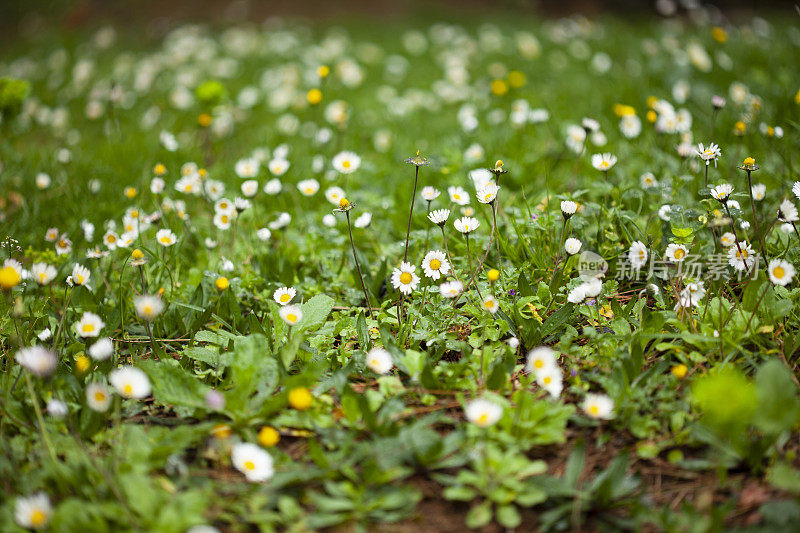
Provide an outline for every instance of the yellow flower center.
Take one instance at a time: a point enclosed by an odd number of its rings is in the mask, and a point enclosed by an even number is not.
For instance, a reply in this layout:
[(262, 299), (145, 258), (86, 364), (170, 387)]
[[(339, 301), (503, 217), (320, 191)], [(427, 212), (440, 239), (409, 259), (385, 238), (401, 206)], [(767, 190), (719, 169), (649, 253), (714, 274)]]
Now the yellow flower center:
[(546, 376), (543, 380), (544, 383), (549, 385), (551, 383), (552, 379), (550, 376)]
[(83, 284), (84, 280), (84, 279), (83, 275), (79, 274), (76, 276), (76, 280), (78, 284)]
[(773, 269), (773, 276), (779, 279), (784, 277), (785, 275), (785, 271), (783, 267), (778, 266)]
[(492, 199), (492, 193), (487, 193), (484, 198), (484, 201), (488, 202), (489, 201)]
[(253, 461), (245, 461), (243, 465), (245, 470), (251, 471), (255, 469), (255, 465)]
[(288, 315), (287, 313), (287, 319), (288, 321), (293, 323), (297, 321), (297, 315), (293, 313), (289, 313)]
[(534, 364), (535, 368), (540, 369), (544, 367), (544, 361), (542, 360), (536, 360)]
[(125, 384), (123, 387), (123, 393), (128, 396), (129, 396), (133, 394), (133, 389), (132, 385), (128, 384)]
[(46, 520), (46, 516), (44, 512), (36, 508), (31, 514), (30, 519), (31, 524), (35, 527), (38, 527), (44, 524)]
[(107, 237), (107, 241), (110, 243), (114, 243), (116, 241), (116, 237), (114, 235), (110, 235)]
[(488, 300), (484, 302), (484, 304), (485, 308), (490, 309), (491, 309), (494, 307), (494, 303), (492, 300)]
[(291, 297), (290, 296), (288, 293), (285, 293), (280, 296), (280, 301), (285, 303), (289, 301)]
[(348, 160), (346, 160), (342, 162), (342, 167), (345, 168), (350, 168), (351, 164), (352, 163)]
[(591, 405), (588, 410), (590, 414), (595, 416), (599, 415), (599, 407), (596, 405)]
[(400, 277), (400, 279), (401, 283), (406, 285), (411, 283), (413, 278), (411, 274), (407, 272), (403, 272)]
[(83, 332), (87, 333), (91, 332), (95, 330), (95, 328), (94, 324), (89, 323), (85, 323), (82, 328)]
[(476, 424), (482, 426), (487, 424), (488, 422), (488, 416), (486, 413), (482, 413), (477, 419)]
[(149, 305), (145, 305), (143, 308), (143, 314), (146, 315), (151, 315), (153, 312), (153, 310), (151, 306)]
[(97, 403), (102, 402), (106, 399), (106, 395), (102, 392), (98, 391), (94, 393), (94, 398)]
[(40, 273), (39, 275), (40, 283), (44, 283), (45, 279), (45, 273)]
[(441, 262), (437, 259), (431, 259), (429, 267), (433, 270), (438, 270), (441, 266)]
[(677, 259), (681, 259), (686, 255), (685, 251), (681, 248), (677, 248), (673, 256)]
[(161, 242), (164, 243), (169, 243), (171, 240), (169, 236), (164, 236), (161, 238)]

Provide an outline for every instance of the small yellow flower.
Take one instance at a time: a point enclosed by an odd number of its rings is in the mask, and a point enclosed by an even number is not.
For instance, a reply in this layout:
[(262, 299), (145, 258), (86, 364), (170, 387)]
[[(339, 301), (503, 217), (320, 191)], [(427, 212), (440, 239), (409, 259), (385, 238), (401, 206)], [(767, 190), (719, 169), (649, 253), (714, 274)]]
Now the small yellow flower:
[(746, 125), (743, 121), (739, 121), (735, 123), (734, 128), (734, 133), (737, 135), (743, 135), (746, 131)]
[(199, 126), (204, 127), (208, 127), (211, 123), (212, 118), (211, 117), (208, 113), (202, 113), (198, 116), (197, 121)]
[(651, 123), (655, 123), (657, 119), (657, 113), (653, 110), (652, 109), (647, 111), (646, 117), (647, 121)]
[(315, 105), (319, 104), (322, 100), (323, 96), (322, 92), (318, 89), (315, 88), (308, 91), (307, 96), (307, 100), (311, 105)]
[(129, 186), (124, 188), (124, 194), (128, 199), (132, 199), (136, 196), (138, 192), (136, 188), (131, 186)]
[(223, 291), (229, 287), (229, 280), (225, 277), (220, 277), (216, 279), (215, 283), (215, 287), (216, 287), (218, 291)]
[(216, 424), (211, 430), (211, 434), (216, 438), (221, 440), (225, 440), (231, 437), (232, 433), (232, 428), (225, 424)]
[(199, 168), (197, 172), (197, 173), (201, 178), (205, 178), (207, 176), (208, 172), (205, 168)]
[(258, 441), (260, 445), (266, 448), (272, 447), (278, 444), (281, 438), (279, 433), (274, 427), (268, 426), (263, 426), (260, 430), (258, 434)]
[(497, 96), (501, 96), (505, 95), (508, 91), (508, 85), (504, 80), (496, 79), (491, 82), (490, 89), (493, 95)]
[(90, 362), (89, 358), (84, 355), (79, 355), (75, 360), (75, 367), (78, 372), (82, 374), (86, 372), (89, 368)]
[(624, 104), (618, 103), (614, 105), (613, 112), (619, 117), (634, 115), (636, 114), (635, 110), (632, 106)]
[(796, 104), (800, 104), (800, 88), (795, 95), (794, 99)]
[(135, 261), (139, 261), (143, 259), (144, 258), (144, 254), (139, 248), (133, 250), (131, 254), (131, 258)]
[(304, 387), (297, 387), (290, 390), (288, 394), (288, 400), (290, 405), (296, 410), (303, 411), (311, 407), (313, 401), (313, 397), (308, 389)]
[(317, 74), (322, 78), (326, 78), (330, 73), (330, 69), (331, 68), (326, 65), (320, 65), (317, 70)]
[(497, 269), (492, 269), (488, 271), (487, 276), (490, 282), (493, 283), (497, 281), (499, 279), (500, 273)]
[(159, 163), (154, 166), (154, 167), (153, 171), (156, 176), (162, 176), (167, 173), (166, 172), (167, 170), (164, 164)]
[(348, 199), (344, 197), (341, 197), (339, 201), (339, 209), (345, 210), (349, 207), (350, 203)]
[(513, 70), (509, 72), (507, 79), (510, 86), (514, 88), (519, 88), (525, 85), (527, 81), (525, 74), (517, 70)]
[(0, 269), (0, 287), (2, 290), (9, 291), (19, 284), (21, 280), (20, 274), (13, 268), (9, 266)]
[(646, 104), (648, 108), (653, 109), (657, 102), (658, 102), (658, 98), (655, 96), (649, 96), (646, 101)]
[(743, 163), (743, 167), (746, 169), (753, 169), (755, 165), (755, 161), (753, 157), (748, 157), (744, 159)]
[(679, 379), (683, 379), (687, 375), (688, 369), (686, 365), (682, 364), (672, 366), (671, 371), (672, 374)]
[(723, 27), (715, 26), (712, 30), (712, 38), (716, 41), (720, 43), (725, 43), (728, 38), (727, 33)]

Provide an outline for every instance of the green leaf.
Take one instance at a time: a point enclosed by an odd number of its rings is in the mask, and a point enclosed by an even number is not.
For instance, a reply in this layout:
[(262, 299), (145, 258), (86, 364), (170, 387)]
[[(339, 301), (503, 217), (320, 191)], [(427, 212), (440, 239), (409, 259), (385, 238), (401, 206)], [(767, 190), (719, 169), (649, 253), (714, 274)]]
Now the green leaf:
[(480, 504), (471, 508), (466, 517), (465, 524), (466, 522), (467, 527), (474, 529), (482, 527), (486, 525), (491, 521), (492, 515), (491, 503), (489, 501), (485, 501)]
[(800, 409), (800, 399), (798, 399), (798, 389), (794, 382), (790, 373), (783, 363), (777, 360), (771, 360), (763, 365), (758, 371), (755, 378), (756, 394), (758, 401), (757, 416), (753, 417), (755, 425), (767, 433), (775, 434), (791, 429), (797, 419)]
[(197, 408), (205, 408), (205, 395), (210, 390), (207, 386), (180, 367), (178, 362), (169, 358), (159, 362), (152, 360), (143, 360), (139, 362), (139, 366), (149, 377), (152, 385), (153, 396), (163, 404)]
[(514, 528), (520, 525), (521, 521), (521, 516), (517, 509), (512, 503), (508, 505), (498, 506), (496, 512), (496, 516), (498, 523), (507, 528)]
[(313, 331), (319, 328), (325, 321), (332, 310), (334, 303), (334, 299), (324, 294), (320, 294), (313, 297), (306, 302), (301, 306), (303, 317), (297, 328), (306, 331)]

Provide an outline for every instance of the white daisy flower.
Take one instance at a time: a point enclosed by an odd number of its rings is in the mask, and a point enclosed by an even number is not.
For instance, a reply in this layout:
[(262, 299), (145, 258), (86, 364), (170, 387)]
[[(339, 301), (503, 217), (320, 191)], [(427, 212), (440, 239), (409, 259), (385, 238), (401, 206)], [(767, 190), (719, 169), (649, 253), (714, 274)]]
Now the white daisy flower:
[(238, 177), (246, 179), (249, 178), (254, 178), (258, 174), (260, 167), (260, 161), (255, 158), (245, 158), (238, 160), (235, 164), (235, 172)]
[(63, 401), (56, 399), (52, 399), (47, 402), (46, 408), (48, 415), (54, 418), (59, 419), (65, 417), (68, 413), (68, 406)]
[(275, 290), (273, 294), (273, 298), (278, 305), (284, 306), (290, 303), (292, 299), (296, 296), (296, 290), (292, 287), (282, 287)]
[(479, 427), (485, 428), (493, 425), (501, 418), (503, 411), (502, 406), (490, 400), (480, 398), (471, 401), (464, 408), (465, 415), (468, 421)]
[(458, 205), (463, 206), (469, 204), (469, 196), (467, 192), (461, 187), (453, 186), (448, 187), (448, 192), (450, 199), (450, 201)]
[(281, 212), (276, 220), (268, 224), (269, 229), (274, 230), (282, 229), (287, 226), (291, 222), (292, 218), (290, 214), (286, 212)]
[(48, 228), (45, 233), (45, 240), (52, 243), (57, 241), (59, 236), (59, 232), (58, 228), (52, 227), (53, 228)]
[(685, 245), (672, 243), (667, 246), (665, 255), (668, 261), (674, 263), (678, 263), (684, 261), (688, 253), (688, 250)]
[(737, 246), (731, 247), (728, 252), (728, 257), (730, 266), (739, 271), (746, 271), (753, 263), (753, 251), (751, 246), (745, 241), (740, 241)]
[[(212, 201), (219, 199), (224, 193), (225, 187), (223, 183), (217, 180), (207, 179), (203, 184), (203, 188), (207, 197)], [(254, 181), (253, 179), (248, 181)]]
[(557, 366), (556, 357), (556, 352), (547, 346), (541, 346), (531, 350), (528, 354), (525, 368), (527, 372), (532, 372), (537, 373), (545, 369)]
[(286, 173), (290, 166), (290, 162), (288, 160), (281, 158), (275, 158), (268, 162), (267, 166), (271, 174), (275, 176), (281, 176)]
[(291, 326), (295, 325), (302, 320), (303, 314), (301, 309), (299, 305), (295, 305), (287, 305), (280, 308), (279, 313), (280, 316), (284, 321), (287, 325)]
[(797, 222), (800, 218), (798, 215), (798, 211), (794, 204), (790, 200), (786, 199), (781, 202), (779, 208), (778, 217), (781, 221), (789, 223), (793, 222)]
[(768, 266), (768, 272), (771, 282), (777, 285), (786, 286), (791, 282), (796, 272), (794, 266), (790, 263), (781, 259), (773, 259)]
[(628, 258), (631, 265), (635, 270), (639, 270), (647, 263), (648, 253), (646, 246), (640, 241), (634, 241), (629, 249)]
[(312, 196), (317, 193), (320, 187), (319, 182), (315, 179), (311, 178), (298, 182), (297, 187), (301, 194), (308, 197)]
[(231, 452), (231, 460), (234, 467), (245, 475), (246, 479), (250, 482), (259, 483), (269, 480), (274, 474), (273, 460), (270, 454), (257, 445), (249, 443), (238, 443), (233, 446)]
[(177, 242), (177, 238), (175, 234), (169, 229), (165, 228), (160, 230), (156, 233), (156, 239), (159, 245), (166, 247), (171, 246)]
[(451, 281), (442, 283), (439, 287), (439, 292), (442, 297), (450, 299), (457, 297), (463, 291), (463, 285), (460, 281), (455, 280)]
[(658, 186), (658, 182), (655, 177), (651, 172), (646, 172), (640, 176), (640, 186), (645, 189), (649, 188), (653, 188)]
[(252, 198), (257, 194), (259, 185), (257, 180), (247, 180), (241, 183), (240, 189), (243, 195), (248, 198)]
[(573, 215), (574, 215), (577, 210), (578, 206), (576, 202), (568, 200), (563, 200), (565, 201), (561, 201), (560, 206), (563, 216), (568, 218)]
[(391, 282), (394, 288), (401, 291), (404, 295), (409, 295), (416, 289), (420, 279), (415, 273), (416, 267), (410, 263), (402, 262), (400, 267), (394, 269), (391, 278)]
[(450, 265), (446, 257), (445, 253), (439, 250), (432, 250), (427, 253), (424, 258), (422, 264), (422, 268), (425, 276), (434, 280), (438, 280), (443, 275), (447, 275), (450, 269)]
[(569, 303), (578, 304), (582, 303), (586, 298), (585, 284), (582, 283), (570, 290), (567, 296), (567, 300)]
[(338, 206), (341, 199), (345, 197), (345, 191), (339, 187), (336, 186), (328, 188), (325, 192), (325, 196), (328, 201), (332, 204)]
[(93, 410), (99, 412), (104, 412), (108, 410), (111, 402), (111, 397), (107, 387), (99, 383), (91, 383), (87, 385), (86, 391), (87, 405)]
[(574, 255), (578, 253), (581, 249), (582, 243), (579, 239), (570, 237), (571, 238), (566, 239), (564, 246), (566, 252), (570, 255)]
[(454, 221), (454, 226), (456, 230), (464, 234), (467, 234), (477, 229), (480, 225), (479, 221), (475, 218), (464, 216)]
[(55, 248), (57, 255), (64, 255), (70, 253), (72, 250), (72, 243), (70, 239), (66, 235), (62, 235), (56, 243)]
[(490, 204), (495, 201), (499, 190), (499, 188), (494, 182), (490, 182), (477, 191), (476, 196), (479, 202), (485, 204)]
[(367, 367), (377, 374), (386, 374), (393, 368), (393, 361), (390, 353), (386, 350), (382, 348), (377, 347), (370, 350), (366, 355), (366, 359), (365, 359)]
[(105, 325), (101, 318), (96, 314), (87, 311), (83, 313), (82, 317), (75, 324), (76, 334), (82, 338), (90, 338), (97, 337)]
[(43, 492), (39, 492), (30, 496), (17, 498), (15, 503), (14, 514), (15, 521), (20, 527), (30, 529), (41, 529), (46, 527), (51, 518), (52, 512), (52, 508), (49, 497)]
[(499, 309), (499, 303), (497, 299), (492, 295), (488, 295), (483, 299), (482, 304), (484, 309), (494, 315)]
[(439, 190), (431, 186), (424, 186), (421, 192), (421, 197), (425, 200), (430, 202), (436, 199), (441, 193)]
[(216, 201), (214, 205), (214, 209), (215, 213), (224, 213), (228, 214), (232, 216), (235, 211), (235, 206), (234, 202), (227, 198), (221, 198)]
[(428, 219), (435, 224), (441, 226), (445, 224), (449, 217), (450, 213), (450, 209), (438, 209), (440, 210), (435, 210), (428, 214)]
[(670, 219), (670, 213), (672, 209), (671, 205), (662, 205), (659, 209), (658, 214), (659, 218), (664, 221), (669, 221)]
[(752, 186), (751, 191), (752, 196), (755, 201), (760, 201), (765, 198), (766, 190), (766, 185), (759, 183)]
[(693, 282), (687, 283), (686, 287), (681, 291), (678, 297), (678, 301), (675, 307), (676, 312), (680, 307), (687, 308), (695, 307), (699, 305), (706, 293), (702, 280), (697, 282)]
[(735, 188), (732, 185), (727, 183), (723, 183), (711, 189), (710, 193), (712, 197), (722, 202), (726, 201)]
[(356, 171), (360, 167), (361, 159), (357, 154), (349, 151), (342, 151), (335, 155), (332, 160), (332, 165), (339, 173), (348, 174)]
[(226, 212), (216, 212), (213, 218), (213, 222), (216, 227), (221, 230), (226, 230), (230, 228), (234, 215)]
[(720, 243), (723, 247), (728, 248), (735, 245), (736, 239), (735, 235), (731, 232), (727, 232), (722, 234), (720, 238)]
[(563, 380), (561, 370), (556, 366), (551, 366), (536, 372), (536, 378), (537, 384), (550, 394), (553, 397), (559, 397), (563, 389)]
[(705, 146), (701, 143), (698, 144), (697, 154), (708, 166), (712, 160), (716, 167), (718, 158), (721, 157), (721, 151), (718, 145), (712, 142), (707, 146)]
[(52, 332), (50, 328), (46, 328), (37, 334), (37, 338), (42, 342), (44, 342), (48, 340), (52, 337)]
[(113, 353), (114, 348), (112, 340), (106, 336), (97, 340), (93, 345), (89, 347), (88, 352), (92, 359), (100, 361), (108, 359)]
[(73, 285), (79, 285), (83, 286), (87, 285), (91, 277), (90, 272), (87, 268), (81, 265), (76, 263), (73, 267), (71, 276)]
[(631, 139), (638, 137), (641, 133), (642, 127), (641, 119), (635, 114), (627, 115), (621, 118), (619, 125), (620, 130), (626, 138)]
[(355, 219), (353, 223), (354, 227), (359, 228), (364, 228), (368, 226), (371, 222), (372, 218), (372, 214), (369, 212), (365, 212)]
[(158, 296), (154, 295), (148, 295), (144, 294), (134, 297), (134, 305), (137, 315), (141, 318), (148, 321), (153, 321), (156, 317), (160, 315), (164, 308), (164, 304)]
[(589, 417), (597, 419), (609, 419), (613, 417), (613, 413), (614, 405), (612, 400), (605, 394), (593, 394), (589, 393), (586, 397), (582, 405), (582, 409)]
[(274, 196), (280, 193), (282, 189), (282, 185), (281, 181), (277, 178), (273, 178), (266, 183), (262, 189), (264, 193)]
[(131, 366), (123, 366), (110, 372), (108, 376), (109, 382), (117, 391), (123, 397), (129, 399), (142, 399), (150, 395), (151, 387), (149, 380), (146, 374), (138, 368)]
[(268, 241), (271, 237), (271, 232), (269, 228), (261, 228), (256, 231), (257, 238), (262, 241)]
[(22, 347), (16, 354), (15, 359), (21, 366), (33, 374), (39, 377), (45, 377), (50, 375), (56, 368), (58, 361), (56, 354), (50, 350), (42, 346)]
[(54, 266), (43, 263), (34, 263), (31, 268), (31, 275), (38, 284), (44, 286), (50, 283), (55, 278), (57, 271)]
[(594, 154), (591, 159), (592, 165), (595, 169), (605, 172), (609, 170), (614, 166), (617, 161), (617, 157), (610, 153), (603, 153), (601, 154)]

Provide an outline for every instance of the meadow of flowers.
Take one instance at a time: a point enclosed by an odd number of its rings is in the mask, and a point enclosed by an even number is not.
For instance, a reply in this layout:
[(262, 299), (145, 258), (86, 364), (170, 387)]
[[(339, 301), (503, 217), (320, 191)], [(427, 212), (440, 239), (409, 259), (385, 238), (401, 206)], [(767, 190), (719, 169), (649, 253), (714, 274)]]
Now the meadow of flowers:
[(160, 33), (107, 27), (60, 37), (47, 32), (8, 45), (0, 55), (0, 335), (3, 341), (0, 368), (0, 530), (204, 532), (215, 531), (558, 531), (562, 530), (797, 531), (800, 527), (800, 313), (797, 149), (800, 124), (800, 35), (796, 15), (731, 22), (699, 7), (687, 16), (635, 24), (612, 19), (433, 21), (306, 25), (282, 20), (215, 28), (185, 24)]

